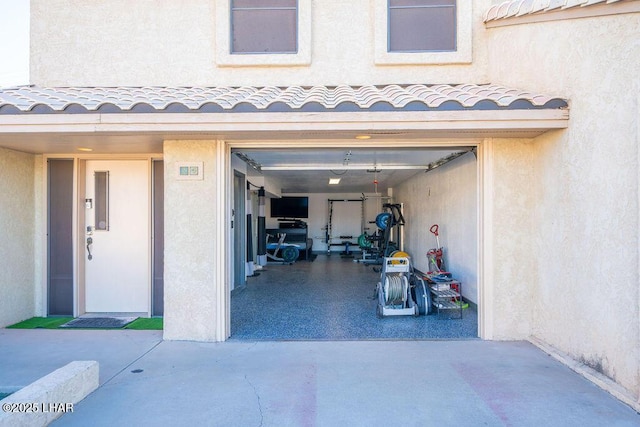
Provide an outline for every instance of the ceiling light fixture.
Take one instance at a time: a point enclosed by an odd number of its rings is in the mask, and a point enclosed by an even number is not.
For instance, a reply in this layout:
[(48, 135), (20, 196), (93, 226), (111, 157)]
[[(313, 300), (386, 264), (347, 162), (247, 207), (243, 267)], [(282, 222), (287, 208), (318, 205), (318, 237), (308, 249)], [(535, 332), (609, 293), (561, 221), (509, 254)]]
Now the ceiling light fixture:
[(366, 140), (371, 138), (371, 136), (370, 135), (360, 134), (362, 135), (357, 135), (356, 134), (355, 139), (362, 140)]
[(84, 147), (78, 147), (77, 149), (78, 151), (89, 152), (93, 151), (93, 149), (92, 148)]
[(338, 185), (340, 183), (341, 179), (342, 178), (330, 178), (329, 181), (329, 185)]

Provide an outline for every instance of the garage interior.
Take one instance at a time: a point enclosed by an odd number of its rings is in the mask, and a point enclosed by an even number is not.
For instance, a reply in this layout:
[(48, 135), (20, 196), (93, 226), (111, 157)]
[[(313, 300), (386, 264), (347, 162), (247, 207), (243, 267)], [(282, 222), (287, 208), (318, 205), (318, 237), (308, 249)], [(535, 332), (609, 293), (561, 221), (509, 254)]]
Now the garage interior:
[[(477, 294), (477, 216), (478, 196), (476, 151), (474, 145), (468, 143), (427, 146), (362, 145), (365, 135), (352, 147), (344, 146), (325, 148), (232, 148), (232, 163), (237, 187), (250, 188), (250, 199), (242, 192), (236, 193), (236, 198), (251, 204), (253, 248), (257, 253), (258, 202), (257, 191), (260, 186), (266, 189), (264, 212), (269, 244), (267, 264), (245, 279), (243, 262), (234, 261), (235, 278), (231, 298), (231, 340), (294, 340), (317, 339), (335, 340), (398, 339), (473, 339), (478, 337)], [(384, 280), (383, 256), (375, 257), (361, 244), (383, 232), (375, 221), (380, 213), (392, 211), (385, 204), (399, 205), (404, 225), (392, 225), (390, 254), (397, 256), (408, 255), (414, 275), (422, 278), (430, 270), (427, 252), (440, 244), (443, 249), (444, 268), (460, 285), (462, 296), (459, 309), (441, 310), (431, 303), (431, 310), (421, 310), (419, 315), (377, 315), (377, 284)], [(280, 197), (306, 200), (309, 206), (306, 217), (272, 218), (271, 201)], [(292, 264), (272, 258), (274, 246), (281, 232), (291, 236), (302, 232), (310, 244), (299, 243), (306, 239), (292, 238), (299, 249), (299, 257)], [(237, 233), (247, 228), (236, 214)], [(246, 260), (238, 244), (235, 260)], [(438, 237), (428, 230), (436, 223), (440, 232)], [(410, 298), (417, 302), (420, 296), (414, 289)], [(234, 213), (242, 211), (241, 203), (234, 206)]]

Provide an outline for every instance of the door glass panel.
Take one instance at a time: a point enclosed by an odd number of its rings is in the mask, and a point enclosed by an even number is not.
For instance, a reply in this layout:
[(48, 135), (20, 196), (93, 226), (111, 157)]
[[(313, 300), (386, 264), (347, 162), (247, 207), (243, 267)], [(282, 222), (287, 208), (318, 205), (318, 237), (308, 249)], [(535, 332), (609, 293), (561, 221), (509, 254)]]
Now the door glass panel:
[(98, 230), (109, 231), (109, 171), (97, 171), (94, 173), (95, 185), (95, 229)]
[(72, 316), (74, 291), (73, 283), (74, 273), (72, 232), (73, 228), (73, 199), (74, 161), (63, 159), (48, 159), (48, 166), (48, 267), (48, 314)]

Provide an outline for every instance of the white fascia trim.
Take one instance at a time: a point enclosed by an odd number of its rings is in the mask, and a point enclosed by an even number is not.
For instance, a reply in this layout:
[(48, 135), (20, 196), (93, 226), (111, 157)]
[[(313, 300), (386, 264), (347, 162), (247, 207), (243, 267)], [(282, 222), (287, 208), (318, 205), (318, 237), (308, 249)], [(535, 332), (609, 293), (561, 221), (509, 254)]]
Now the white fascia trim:
[(472, 62), (472, 46), (473, 2), (469, 0), (460, 0), (456, 1), (457, 15), (457, 50), (452, 52), (422, 52), (408, 53), (387, 51), (388, 11), (387, 0), (371, 0), (374, 10), (374, 24), (375, 65), (431, 65), (454, 64), (468, 64)]
[(614, 15), (640, 12), (640, 2), (633, 1), (631, 2), (623, 2), (597, 5), (593, 5), (546, 11), (530, 14), (502, 18), (485, 22), (486, 28), (493, 28), (524, 24), (556, 21)]
[(451, 111), (397, 112), (376, 113), (372, 112), (274, 113), (187, 113), (181, 114), (162, 113), (152, 114), (138, 113), (71, 115), (18, 115), (1, 117), (0, 134), (13, 133), (33, 134), (42, 133), (145, 133), (150, 134), (192, 132), (274, 132), (344, 130), (378, 131), (383, 130), (487, 130), (562, 129), (568, 127), (569, 111), (565, 109), (535, 110), (473, 110)]
[(272, 66), (309, 66), (311, 62), (312, 12), (312, 0), (298, 0), (298, 52), (289, 54), (231, 54), (230, 47), (231, 24), (230, 19), (230, 0), (215, 2), (215, 49), (216, 65), (220, 67), (249, 67)]

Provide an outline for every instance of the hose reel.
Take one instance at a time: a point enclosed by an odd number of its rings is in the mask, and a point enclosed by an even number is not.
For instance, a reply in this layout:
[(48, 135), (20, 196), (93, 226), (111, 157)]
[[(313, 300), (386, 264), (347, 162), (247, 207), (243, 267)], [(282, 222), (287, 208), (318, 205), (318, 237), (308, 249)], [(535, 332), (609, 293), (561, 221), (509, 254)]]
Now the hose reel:
[(395, 305), (404, 304), (407, 300), (409, 285), (406, 276), (399, 274), (397, 275), (386, 275), (385, 279), (384, 290), (385, 303), (388, 305)]
[[(406, 315), (419, 316), (419, 306), (414, 301), (411, 291), (410, 279), (413, 274), (409, 256), (399, 256), (397, 257), (385, 257), (383, 260), (381, 278), (376, 287), (376, 294), (378, 301), (376, 312), (378, 317)], [(405, 252), (400, 255), (407, 255)]]

